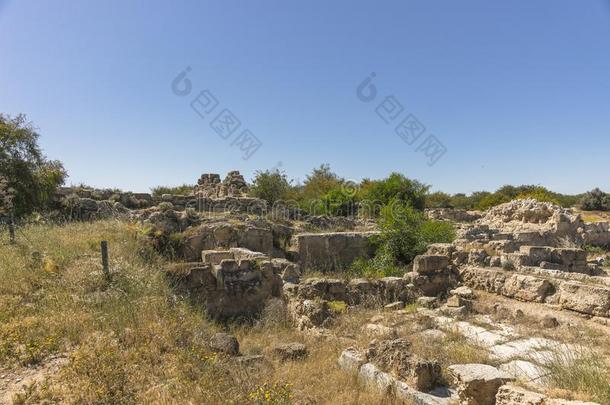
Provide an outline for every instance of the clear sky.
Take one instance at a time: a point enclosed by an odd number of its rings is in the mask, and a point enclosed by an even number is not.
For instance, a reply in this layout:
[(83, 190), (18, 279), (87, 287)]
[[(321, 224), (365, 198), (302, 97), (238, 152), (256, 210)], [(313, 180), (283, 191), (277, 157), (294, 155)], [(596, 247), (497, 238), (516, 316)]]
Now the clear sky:
[[(610, 2), (598, 0), (526, 0), (502, 1), (476, 0), (362, 1), (353, 0), (263, 1), (0, 1), (0, 111), (11, 114), (24, 113), (38, 126), (46, 155), (63, 161), (71, 176), (68, 182), (146, 192), (152, 186), (195, 182), (201, 173), (240, 169), (249, 179), (257, 169), (280, 167), (292, 178), (302, 179), (315, 166), (328, 162), (333, 170), (349, 179), (380, 178), (395, 170), (449, 192), (469, 192), (481, 189), (495, 189), (504, 184), (540, 184), (561, 192), (580, 192), (599, 186), (610, 192)], [(412, 113), (427, 130), (416, 143), (409, 145), (394, 132), (395, 125)], [(223, 109), (229, 109), (242, 124), (224, 140), (210, 125)], [(432, 133), (447, 151), (432, 167), (417, 146)], [(401, 116), (387, 124), (376, 114), (376, 107), (390, 95), (404, 107)], [(247, 161), (236, 140), (246, 128), (263, 144)], [(357, 97), (357, 87), (373, 71), (377, 98), (368, 104)], [(192, 92), (182, 97), (172, 91), (172, 80), (188, 66)], [(207, 109), (216, 108), (202, 118), (190, 106), (195, 98)], [(197, 98), (204, 89), (214, 96), (218, 104)]]

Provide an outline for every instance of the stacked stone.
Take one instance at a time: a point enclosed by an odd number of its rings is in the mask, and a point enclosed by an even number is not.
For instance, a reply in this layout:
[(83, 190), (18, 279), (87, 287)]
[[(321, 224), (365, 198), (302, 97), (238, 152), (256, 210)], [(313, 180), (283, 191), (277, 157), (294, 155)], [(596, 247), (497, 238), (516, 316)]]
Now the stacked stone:
[(245, 196), (248, 190), (246, 181), (239, 171), (230, 171), (221, 183), (219, 175), (210, 173), (206, 174), (202, 174), (194, 191), (195, 194), (204, 197), (214, 198), (235, 197), (240, 197)]
[(239, 171), (230, 171), (225, 178), (222, 185), (223, 196), (230, 197), (238, 197), (242, 196), (246, 194), (248, 190), (247, 184), (244, 178)]

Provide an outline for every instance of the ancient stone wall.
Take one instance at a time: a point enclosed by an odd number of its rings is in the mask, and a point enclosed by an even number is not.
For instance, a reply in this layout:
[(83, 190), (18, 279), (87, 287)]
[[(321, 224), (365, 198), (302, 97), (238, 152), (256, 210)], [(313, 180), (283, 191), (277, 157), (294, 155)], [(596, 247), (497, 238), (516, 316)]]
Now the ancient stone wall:
[(299, 263), (305, 271), (319, 271), (323, 272), (338, 271), (342, 271), (349, 267), (358, 257), (369, 258), (373, 256), (375, 250), (371, 240), (371, 238), (379, 232), (332, 232), (330, 233), (308, 233), (298, 234), (293, 237), (292, 248)]

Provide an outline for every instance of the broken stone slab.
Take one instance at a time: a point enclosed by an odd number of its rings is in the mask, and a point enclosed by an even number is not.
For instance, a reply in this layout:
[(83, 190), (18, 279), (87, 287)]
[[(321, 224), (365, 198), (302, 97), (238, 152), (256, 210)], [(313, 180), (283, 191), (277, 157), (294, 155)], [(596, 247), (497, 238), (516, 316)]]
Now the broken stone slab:
[(396, 328), (385, 326), (385, 325), (369, 323), (363, 326), (363, 330), (366, 334), (370, 336), (383, 337), (396, 337), (398, 334)]
[(438, 298), (436, 297), (426, 297), (425, 296), (417, 298), (416, 303), (421, 306), (425, 308), (429, 308), (431, 309), (436, 307), (438, 303)]
[(376, 389), (385, 395), (392, 394), (396, 379), (388, 373), (381, 371), (378, 367), (371, 363), (366, 363), (360, 367), (358, 377), (359, 380), (364, 386)]
[(364, 354), (354, 348), (348, 348), (342, 352), (338, 360), (339, 367), (343, 370), (349, 373), (353, 374), (357, 374), (361, 366), (366, 363), (366, 358)]
[(449, 388), (441, 387), (428, 393), (415, 390), (403, 381), (396, 381), (394, 387), (394, 393), (396, 398), (408, 404), (419, 405), (448, 405), (452, 403), (453, 396), (455, 392)]
[(474, 293), (472, 289), (466, 286), (461, 286), (459, 287), (454, 289), (450, 291), (450, 294), (465, 299), (469, 300), (474, 299)]
[(523, 360), (513, 360), (498, 366), (500, 370), (508, 373), (515, 377), (515, 378), (524, 380), (530, 382), (535, 382), (539, 380), (546, 375), (546, 371), (541, 367), (531, 362)]
[(461, 405), (494, 405), (496, 401), (496, 395), (500, 387), (508, 382), (516, 380), (511, 375), (496, 368), (485, 364), (460, 364), (448, 366), (448, 370), (455, 382), (457, 392)]
[(402, 301), (396, 301), (398, 302), (391, 303), (387, 305), (384, 306), (384, 309), (392, 311), (396, 310), (400, 310), (405, 308), (405, 303)]
[(515, 386), (511, 384), (507, 384), (500, 387), (496, 396), (496, 405), (600, 405), (592, 402), (586, 402), (561, 399), (549, 398), (542, 394), (527, 390), (523, 388)]
[(436, 387), (441, 375), (441, 368), (438, 362), (426, 360), (418, 356), (411, 353), (411, 345), (409, 341), (403, 338), (385, 340), (381, 341), (373, 340), (370, 344), (366, 352), (367, 360), (384, 370), (390, 372), (401, 380), (419, 391), (427, 391)]
[(432, 275), (440, 272), (449, 266), (449, 257), (442, 255), (420, 255), (415, 257), (414, 261), (413, 270), (416, 273), (423, 275)]
[(466, 316), (469, 312), (467, 307), (463, 306), (455, 307), (447, 305), (442, 306), (439, 311), (445, 315), (455, 318), (458, 318)]
[(308, 349), (304, 344), (300, 343), (293, 342), (293, 343), (282, 344), (275, 347), (273, 350), (274, 355), (282, 361), (295, 360), (299, 360), (304, 358), (308, 356)]
[(222, 260), (230, 260), (234, 259), (233, 253), (229, 251), (213, 250), (202, 250), (201, 255), (203, 264), (216, 265), (220, 264)]
[(544, 405), (546, 397), (544, 395), (523, 389), (523, 388), (511, 385), (504, 385), (500, 387), (496, 396), (496, 405)]

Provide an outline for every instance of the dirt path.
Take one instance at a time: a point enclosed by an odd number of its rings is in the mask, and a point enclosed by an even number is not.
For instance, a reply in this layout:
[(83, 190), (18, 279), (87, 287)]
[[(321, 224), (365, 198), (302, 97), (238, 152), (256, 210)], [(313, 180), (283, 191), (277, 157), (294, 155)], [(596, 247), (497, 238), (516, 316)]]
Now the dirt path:
[(29, 368), (22, 368), (14, 370), (8, 370), (0, 366), (0, 404), (12, 404), (14, 396), (19, 393), (32, 384), (43, 381), (46, 377), (58, 372), (62, 365), (66, 364), (68, 360), (66, 356), (62, 355), (51, 358), (42, 364)]

